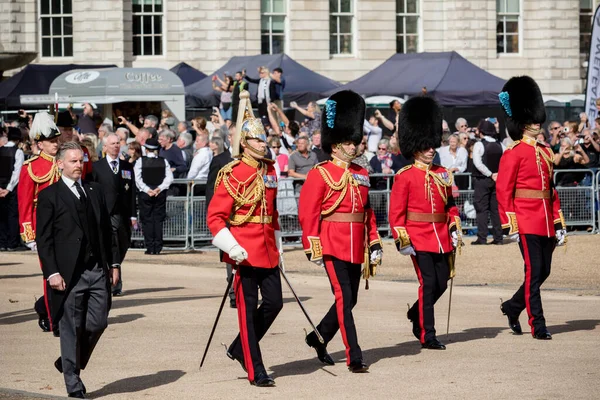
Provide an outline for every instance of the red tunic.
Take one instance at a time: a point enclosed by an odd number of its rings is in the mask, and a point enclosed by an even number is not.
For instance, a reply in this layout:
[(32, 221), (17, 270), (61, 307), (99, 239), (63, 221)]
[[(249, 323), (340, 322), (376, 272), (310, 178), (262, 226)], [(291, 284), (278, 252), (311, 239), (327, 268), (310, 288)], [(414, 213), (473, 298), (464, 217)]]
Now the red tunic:
[[(564, 229), (564, 221), (560, 207), (560, 201), (556, 190), (553, 185), (553, 151), (546, 145), (538, 142), (530, 137), (524, 136), (522, 140), (514, 142), (501, 158), (496, 187), (498, 206), (502, 227), (506, 234), (511, 235), (515, 233), (539, 235), (549, 237), (555, 237), (555, 229)], [(548, 193), (548, 198), (524, 198), (515, 196), (515, 190), (524, 190), (543, 191)]]
[[(368, 172), (357, 164), (347, 163), (336, 159), (318, 164), (309, 172), (301, 192), (299, 202), (299, 221), (302, 228), (302, 240), (305, 251), (311, 260), (321, 259), (323, 255), (329, 255), (346, 262), (357, 264), (365, 262), (365, 245), (381, 244), (377, 229), (375, 216), (369, 202), (369, 181)], [(352, 218), (346, 214), (364, 214), (360, 221), (352, 222), (332, 222), (325, 220), (328, 216), (340, 215), (346, 218)]]
[[(277, 182), (276, 172), (272, 163), (262, 162), (244, 156), (241, 161), (237, 160), (230, 163), (221, 169), (215, 183), (215, 192), (207, 211), (207, 225), (213, 236), (217, 234), (220, 230), (229, 226), (230, 231), (239, 244), (247, 251), (248, 257), (241, 265), (263, 268), (276, 268), (279, 264), (279, 254), (276, 244), (274, 231), (279, 230), (278, 215), (276, 208)], [(236, 266), (236, 261), (231, 260), (228, 254), (224, 254), (223, 261)]]
[(36, 217), (37, 201), (39, 192), (60, 179), (60, 173), (57, 167), (54, 157), (41, 152), (39, 156), (35, 156), (24, 162), (23, 168), (21, 169), (17, 193), (20, 225), (20, 233), (22, 238), (25, 243), (29, 243), (35, 241), (36, 235)]
[[(389, 211), (389, 221), (392, 232), (399, 249), (412, 245), (416, 251), (439, 253), (447, 253), (453, 250), (450, 230), (457, 229), (460, 236), (460, 217), (452, 195), (452, 174), (443, 167), (434, 164), (428, 165), (416, 161), (413, 165), (406, 166), (396, 174), (391, 193)], [(408, 213), (418, 213), (423, 219), (432, 218), (435, 213), (443, 220), (438, 222), (421, 222), (408, 218)]]

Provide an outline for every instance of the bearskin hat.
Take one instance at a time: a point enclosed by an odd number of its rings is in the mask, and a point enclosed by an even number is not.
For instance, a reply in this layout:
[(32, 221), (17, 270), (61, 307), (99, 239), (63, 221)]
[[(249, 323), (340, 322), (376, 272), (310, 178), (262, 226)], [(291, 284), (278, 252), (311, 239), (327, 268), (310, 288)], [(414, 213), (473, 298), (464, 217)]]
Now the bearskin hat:
[(510, 136), (513, 140), (517, 140), (521, 139), (524, 129), (527, 125), (534, 124), (543, 124), (546, 119), (546, 115), (544, 103), (542, 95), (538, 85), (530, 76), (519, 76), (512, 78), (505, 84), (499, 97), (505, 116), (506, 127)]
[(60, 113), (59, 113), (57, 118), (56, 125), (58, 127), (62, 127), (64, 128), (69, 127), (73, 127), (74, 123), (73, 119), (71, 115), (68, 111), (64, 111)]
[(432, 97), (426, 96), (411, 97), (407, 102), (405, 102), (400, 112), (398, 124), (399, 132), (399, 144), (401, 152), (406, 159), (412, 159), (417, 152), (440, 147), (442, 140), (442, 135), (443, 131), (442, 126), (443, 115), (440, 106)]
[(357, 145), (362, 141), (363, 135), (363, 127), (366, 110), (365, 101), (360, 95), (353, 91), (347, 90), (334, 93), (326, 102), (324, 111), (321, 117), (321, 124), (322, 150), (328, 154), (331, 154), (333, 145), (350, 141)]

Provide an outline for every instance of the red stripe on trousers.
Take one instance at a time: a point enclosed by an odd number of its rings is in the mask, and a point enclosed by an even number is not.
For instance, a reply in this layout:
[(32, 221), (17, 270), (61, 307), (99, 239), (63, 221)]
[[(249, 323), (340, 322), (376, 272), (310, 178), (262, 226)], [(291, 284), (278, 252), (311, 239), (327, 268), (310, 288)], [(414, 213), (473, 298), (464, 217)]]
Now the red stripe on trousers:
[(248, 373), (248, 378), (250, 381), (254, 381), (254, 369), (248, 340), (248, 336), (246, 314), (246, 306), (239, 271), (235, 275), (235, 291), (238, 314), (238, 320), (240, 332), (240, 338), (242, 346), (245, 366)]
[(325, 265), (332, 285), (334, 290), (335, 301), (337, 314), (338, 318), (338, 323), (342, 339), (346, 349), (346, 353), (347, 365), (351, 364), (350, 363), (350, 348), (348, 343), (347, 338), (344, 322), (344, 307), (342, 290), (336, 274), (332, 259), (329, 257), (324, 257)]
[(531, 264), (529, 251), (525, 235), (521, 235), (520, 238), (523, 248), (523, 254), (525, 266), (525, 301), (527, 313), (529, 318), (528, 322), (531, 328), (531, 332), (533, 335), (534, 331), (533, 321), (534, 319), (531, 310), (530, 298), (531, 292), (530, 288), (531, 282)]
[(413, 262), (414, 267), (420, 284), (418, 290), (419, 325), (421, 330), (420, 333), (420, 342), (425, 343), (424, 315), (423, 308), (423, 279), (415, 256), (411, 255), (411, 259)]

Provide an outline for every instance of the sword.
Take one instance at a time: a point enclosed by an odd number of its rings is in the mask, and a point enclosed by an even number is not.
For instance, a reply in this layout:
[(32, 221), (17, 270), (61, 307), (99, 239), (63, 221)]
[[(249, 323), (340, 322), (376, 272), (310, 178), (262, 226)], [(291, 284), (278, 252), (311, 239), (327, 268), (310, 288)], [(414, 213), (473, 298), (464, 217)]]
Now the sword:
[(324, 344), (324, 340), (311, 319), (303, 304), (297, 295), (285, 273), (285, 269), (283, 257), (284, 256), (280, 255), (280, 263), (279, 267), (281, 274), (303, 313), (306, 318), (311, 326), (321, 344)]
[(216, 318), (205, 349), (201, 362), (199, 370), (201, 370), (208, 352), (211, 342), (219, 320), (222, 311), (224, 306), (225, 301), (230, 291), (236, 272), (234, 268), (230, 277), (229, 276), (227, 287), (223, 296)]
[(451, 311), (452, 292), (453, 288), (453, 280), (455, 276), (455, 268), (456, 250), (453, 250), (451, 254), (450, 254), (448, 258), (449, 270), (450, 281), (449, 304), (448, 308), (447, 327), (446, 337), (448, 337), (449, 333), (449, 327)]

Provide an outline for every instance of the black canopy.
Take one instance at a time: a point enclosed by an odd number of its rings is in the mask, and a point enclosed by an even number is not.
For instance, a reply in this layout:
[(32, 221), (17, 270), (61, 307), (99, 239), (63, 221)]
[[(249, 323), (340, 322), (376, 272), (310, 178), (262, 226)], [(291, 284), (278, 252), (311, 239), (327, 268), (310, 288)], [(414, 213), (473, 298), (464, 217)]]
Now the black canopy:
[[(271, 70), (278, 67), (282, 69), (286, 84), (284, 92), (284, 99), (286, 103), (293, 101), (303, 104), (322, 98), (326, 92), (339, 87), (339, 83), (310, 70), (284, 54), (271, 55), (239, 56), (231, 58), (226, 64), (214, 73), (220, 77), (225, 73), (232, 76), (238, 71), (247, 70), (247, 74), (253, 78), (258, 78), (257, 68), (264, 65)], [(219, 92), (213, 91), (211, 76), (196, 83), (186, 87), (186, 107), (210, 107), (219, 105)], [(250, 83), (249, 89), (254, 99), (257, 86)]]
[(191, 66), (184, 62), (181, 62), (169, 70), (179, 76), (185, 86), (187, 86), (203, 79), (206, 78), (207, 75), (195, 68)]
[(404, 54), (395, 54), (378, 67), (365, 75), (335, 90), (329, 91), (328, 96), (338, 90), (349, 89), (366, 96), (382, 95), (399, 96), (414, 96), (422, 93), (423, 87), (444, 106), (472, 106), (499, 105), (498, 94), (504, 85), (505, 81), (481, 69), (453, 51), (453, 52)]
[(17, 108), (21, 106), (20, 95), (31, 94), (48, 94), (51, 83), (59, 76), (66, 71), (77, 69), (94, 69), (113, 68), (117, 66), (113, 65), (80, 65), (76, 64), (56, 65), (29, 64), (21, 71), (5, 81), (0, 82), (0, 104), (7, 108)]

